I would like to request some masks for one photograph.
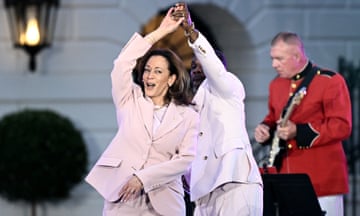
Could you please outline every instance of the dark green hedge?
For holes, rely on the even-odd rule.
[[[28,109],[8,114],[0,120],[0,194],[11,201],[20,200],[29,202],[58,201],[68,197],[72,188],[83,179],[86,172],[87,162],[87,149],[81,134],[74,126],[70,120],[51,110],[33,110]]]

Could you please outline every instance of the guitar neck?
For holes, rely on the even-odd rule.
[[[302,87],[294,96],[292,99],[290,104],[287,110],[285,110],[285,114],[282,118],[280,122],[280,127],[284,127],[286,124],[296,105],[297,105],[301,102],[302,98],[306,95],[306,87]]]
[[[286,124],[295,106],[295,104],[291,104],[288,108],[288,109],[285,114],[283,118],[281,119],[280,123],[280,127],[284,127]]]

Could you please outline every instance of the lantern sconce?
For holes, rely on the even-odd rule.
[[[34,72],[36,68],[36,56],[43,48],[51,46],[55,26],[57,9],[59,5],[59,0],[4,0],[4,4],[7,11],[8,18],[11,36],[11,38],[15,47],[24,49],[30,58],[29,63],[29,71]]]

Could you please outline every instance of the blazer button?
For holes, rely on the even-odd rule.
[[[199,132],[199,136],[202,136],[203,134],[203,132]]]
[[[206,160],[208,159],[208,156],[204,156],[203,159]]]

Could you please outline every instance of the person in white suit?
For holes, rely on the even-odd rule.
[[[196,93],[193,100],[200,115],[200,130],[196,157],[192,164],[190,176],[186,176],[190,184],[190,199],[195,202],[194,215],[225,216],[233,215],[240,216],[263,216],[263,194],[262,181],[259,169],[253,155],[251,146],[245,124],[245,112],[244,107],[245,91],[241,81],[233,74],[227,71],[226,67],[216,54],[214,49],[207,40],[195,27],[186,4],[178,2],[175,6],[175,13],[177,17],[185,17],[182,26],[188,39],[188,43],[194,53],[190,74],[193,86]]]

